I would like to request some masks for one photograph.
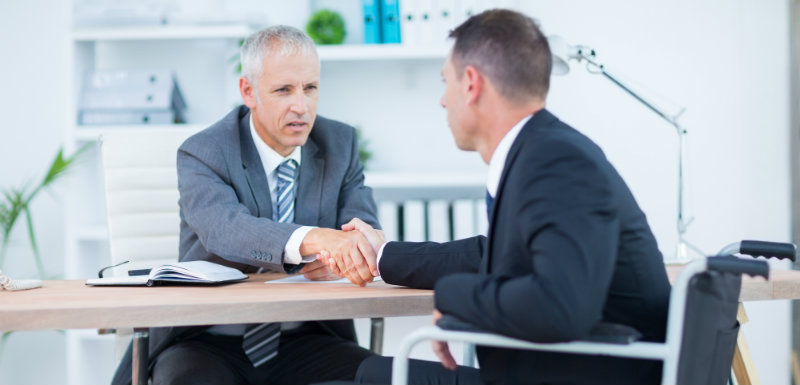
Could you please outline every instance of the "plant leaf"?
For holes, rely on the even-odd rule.
[[[70,156],[65,158],[63,154],[63,148],[60,148],[48,171],[40,184],[31,194],[28,198],[26,203],[30,202],[38,193],[42,189],[50,185],[64,175],[80,154],[86,151],[93,143],[87,143]]]
[[[32,218],[29,207],[26,206],[24,209],[26,217],[28,230],[31,246],[34,256],[35,261],[40,277],[43,281],[46,277],[44,266],[42,262],[41,257],[35,237],[33,225]]]

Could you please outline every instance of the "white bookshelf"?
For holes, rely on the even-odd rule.
[[[246,36],[252,32],[252,28],[243,24],[231,24],[227,25],[159,25],[145,26],[78,28],[74,29],[72,39],[77,42],[121,41],[132,40],[143,40],[147,41],[162,40],[201,39],[238,39]]]
[[[348,45],[320,46],[317,49],[321,61],[325,62],[348,61],[400,60],[414,60],[437,59],[443,60],[447,55],[449,47],[445,46],[433,47],[410,47],[399,44],[372,44],[368,45],[360,44]]]

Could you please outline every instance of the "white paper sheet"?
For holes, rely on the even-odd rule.
[[[297,274],[299,275],[290,276],[282,279],[267,281],[264,282],[268,284],[275,283],[303,283],[314,284],[351,283],[347,278],[341,278],[336,280],[324,281],[314,281],[306,278],[301,274]],[[382,280],[380,276],[374,277],[373,282],[377,282]]]

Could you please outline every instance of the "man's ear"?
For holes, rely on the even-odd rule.
[[[255,89],[250,81],[245,77],[243,76],[239,78],[239,83],[240,93],[242,97],[244,103],[248,108],[252,108],[256,106],[257,102],[257,97]]]
[[[465,94],[465,101],[467,105],[472,105],[478,100],[483,89],[485,80],[483,76],[474,66],[469,65],[465,67],[463,75],[463,90]]]

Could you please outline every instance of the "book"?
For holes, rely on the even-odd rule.
[[[85,285],[100,286],[150,286],[167,283],[190,284],[219,284],[244,280],[249,277],[236,269],[211,262],[199,260],[166,264],[157,267],[150,270],[149,274],[117,277],[107,277],[87,280]]]

